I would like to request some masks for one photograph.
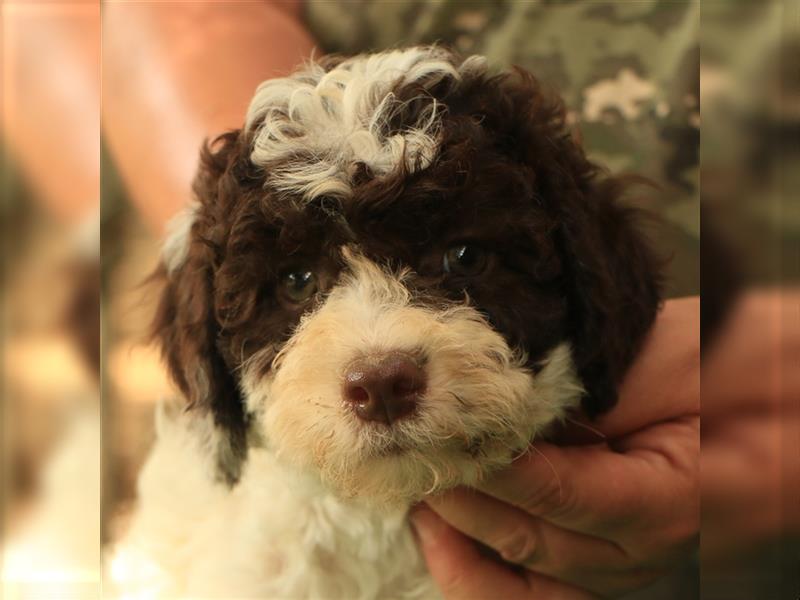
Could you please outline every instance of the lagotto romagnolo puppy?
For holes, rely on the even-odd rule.
[[[408,508],[427,494],[475,482],[509,463],[552,424],[578,409],[595,416],[615,404],[616,388],[656,315],[659,300],[658,261],[635,225],[635,213],[618,202],[625,185],[589,162],[566,128],[564,107],[523,70],[492,75],[481,57],[460,58],[442,47],[416,47],[350,58],[326,58],[257,88],[242,129],[223,134],[203,150],[195,187],[196,201],[175,223],[165,245],[160,273],[165,282],[155,330],[170,371],[189,408],[158,415],[158,440],[140,478],[139,507],[112,563],[112,577],[122,592],[161,597],[292,598],[431,598],[437,595],[406,521]]]

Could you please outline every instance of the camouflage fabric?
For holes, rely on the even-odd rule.
[[[701,151],[704,221],[727,235],[734,243],[741,275],[751,284],[797,284],[800,279],[800,204],[795,191],[800,183],[800,71],[797,67],[800,54],[800,3],[796,0],[753,2],[736,0],[728,3],[709,3],[703,6],[703,50],[701,59],[703,140]]]
[[[666,0],[609,1],[488,0],[471,2],[456,0],[310,0],[306,7],[306,22],[326,52],[354,53],[419,43],[444,42],[467,54],[485,54],[498,69],[515,64],[529,69],[540,79],[561,92],[568,106],[570,120],[579,130],[588,154],[614,172],[634,172],[652,179],[659,187],[658,191],[639,189],[635,201],[659,214],[668,226],[656,228],[655,239],[665,257],[671,259],[667,294],[675,296],[699,292],[699,63],[699,2]]]

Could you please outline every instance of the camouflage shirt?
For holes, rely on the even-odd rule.
[[[699,1],[651,0],[631,2],[530,0],[465,1],[455,0],[310,0],[306,6],[306,22],[325,52],[355,53],[421,43],[444,42],[466,54],[485,54],[498,69],[515,64],[526,68],[562,94],[569,109],[569,121],[579,128],[588,155],[614,172],[635,172],[649,178],[659,186],[658,190],[639,189],[635,201],[660,215],[667,226],[655,228],[654,238],[666,259],[670,257],[668,295],[699,293],[699,193],[698,178],[699,124]]]

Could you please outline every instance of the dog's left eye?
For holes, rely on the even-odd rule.
[[[281,284],[282,289],[288,299],[293,302],[299,304],[308,300],[317,292],[318,286],[316,275],[311,271],[303,269],[289,272],[282,277]]]
[[[487,260],[487,253],[481,248],[473,244],[457,244],[447,249],[443,257],[443,269],[445,273],[466,276],[473,276],[478,274],[483,271],[486,266]]]

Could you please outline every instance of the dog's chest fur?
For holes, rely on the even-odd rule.
[[[233,490],[210,479],[207,461],[201,457],[208,452],[197,439],[197,433],[178,422],[162,424],[160,435],[139,481],[140,503],[128,534],[115,552],[110,572],[119,596],[142,594],[147,597],[292,598],[370,599],[379,598],[427,599],[439,597],[414,541],[404,511],[376,511],[336,499],[309,478],[285,469],[267,450],[253,449],[241,481]]]

